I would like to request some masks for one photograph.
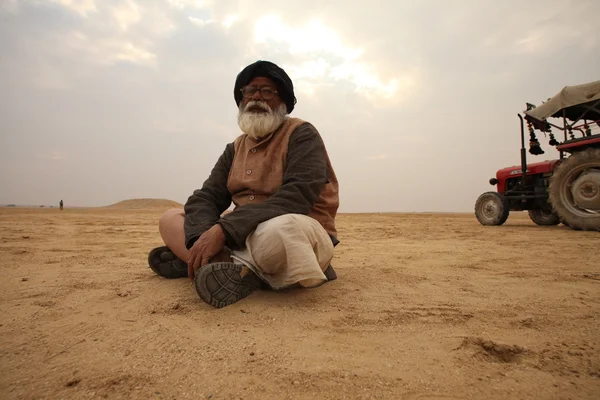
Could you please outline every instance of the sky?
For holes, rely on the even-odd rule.
[[[200,188],[225,146],[240,134],[232,88],[238,71],[258,59],[269,60],[283,67],[294,82],[298,103],[291,115],[311,122],[321,133],[340,184],[340,212],[471,212],[479,194],[494,189],[488,182],[499,168],[519,164],[520,130],[517,114],[529,103],[540,104],[564,87],[600,79],[600,36],[597,32],[600,0],[531,0],[527,1],[455,0],[329,1],[165,0],[0,0],[0,204],[56,205],[62,198],[67,206],[101,206],[132,198],[165,198],[184,203],[195,189]],[[546,154],[533,158],[536,162],[559,157],[543,135],[539,138]]]

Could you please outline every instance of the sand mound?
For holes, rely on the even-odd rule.
[[[179,208],[183,208],[182,204],[175,201],[164,199],[127,199],[119,202],[108,206],[106,208],[127,210],[144,209],[160,209]]]

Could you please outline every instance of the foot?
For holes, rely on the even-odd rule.
[[[150,267],[156,274],[169,279],[188,277],[187,268],[187,264],[172,253],[168,247],[163,246],[153,249],[148,256],[148,262]]]
[[[196,290],[203,301],[215,307],[220,308],[234,303],[247,296],[255,290],[259,289],[263,286],[264,282],[252,272],[242,265],[226,262],[220,262],[206,265],[200,268],[194,280]]]
[[[324,272],[325,275],[328,281],[332,281],[337,279],[337,275],[335,271],[332,266],[330,264]]]

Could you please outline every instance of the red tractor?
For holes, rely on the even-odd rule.
[[[489,182],[497,187],[497,191],[486,192],[479,196],[475,205],[475,214],[479,222],[484,225],[502,225],[507,219],[510,211],[522,211],[527,210],[532,221],[539,225],[556,225],[562,223],[573,229],[600,231],[600,80],[586,84],[565,87],[556,95],[538,107],[528,103],[524,118],[518,113],[521,125],[521,165],[500,169]],[[529,154],[539,155],[544,153],[536,137],[536,130],[548,135],[550,145],[556,147],[561,157],[556,160],[527,164],[524,125],[526,121],[529,132]],[[552,127],[563,132],[565,137],[562,142],[557,141],[552,131]],[[562,118],[562,124],[555,124],[548,121],[549,118]]]

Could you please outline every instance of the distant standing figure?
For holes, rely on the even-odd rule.
[[[60,205],[60,210],[63,210],[63,204],[64,206],[63,200],[60,200],[59,207]]]

